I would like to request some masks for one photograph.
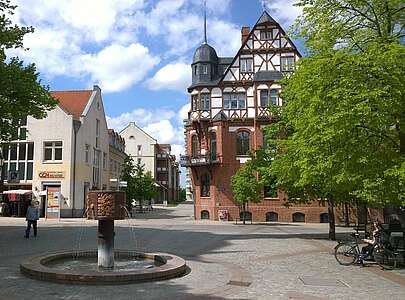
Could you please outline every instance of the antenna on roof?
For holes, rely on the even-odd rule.
[[[204,0],[204,44],[207,44],[207,25],[206,18],[207,20],[206,14],[207,16],[206,9],[207,11],[206,6],[206,0]]]

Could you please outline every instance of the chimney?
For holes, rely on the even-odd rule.
[[[243,28],[242,26],[241,35],[241,40],[242,44],[246,41],[249,35],[250,31],[250,27],[244,26]]]

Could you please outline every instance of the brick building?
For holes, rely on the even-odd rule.
[[[186,141],[186,155],[181,157],[181,163],[191,174],[196,219],[208,219],[217,220],[223,218],[230,220],[240,217],[240,210],[233,200],[233,194],[229,183],[233,174],[249,159],[248,152],[266,146],[262,129],[272,121],[267,106],[271,103],[281,106],[283,102],[279,95],[281,86],[274,82],[294,70],[294,64],[301,56],[294,44],[286,35],[284,29],[265,11],[261,16],[253,28],[243,27],[241,33],[241,47],[234,57],[218,57],[214,48],[208,45],[205,30],[205,41],[195,52],[192,65],[192,84],[188,89],[191,99],[191,108],[188,119],[185,123]],[[315,202],[309,205],[296,205],[289,208],[284,207],[285,196],[283,192],[266,188],[261,203],[248,205],[249,216],[255,221],[314,222],[327,222],[327,207]]]

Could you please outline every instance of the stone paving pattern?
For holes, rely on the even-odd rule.
[[[193,205],[184,204],[174,208],[159,208],[149,213],[136,215],[136,219],[116,221],[116,248],[125,249],[136,249],[147,252],[167,252],[185,258],[190,269],[186,276],[170,280],[127,285],[109,286],[95,286],[56,284],[28,279],[19,273],[19,264],[24,258],[46,252],[76,249],[96,249],[96,220],[63,219],[59,222],[41,220],[39,224],[39,234],[37,238],[24,239],[23,235],[25,223],[23,219],[0,218],[0,300],[41,299],[89,300],[100,299],[172,299],[177,300],[270,299],[316,300],[323,299],[405,299],[405,270],[381,271],[376,265],[369,265],[363,268],[356,266],[345,267],[338,265],[332,253],[335,243],[327,240],[327,224],[267,224],[239,225],[206,221],[196,221],[192,219]],[[347,236],[348,229],[338,228],[339,237]],[[80,248],[77,242],[80,238]]]

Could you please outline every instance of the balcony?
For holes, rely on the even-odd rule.
[[[220,159],[218,155],[211,155],[207,154],[209,155],[200,155],[196,156],[182,155],[180,157],[180,165],[183,167],[194,167],[211,165],[220,163]]]

